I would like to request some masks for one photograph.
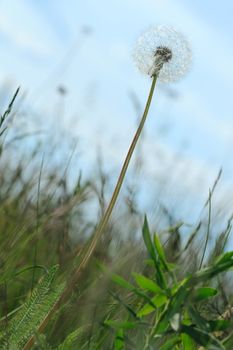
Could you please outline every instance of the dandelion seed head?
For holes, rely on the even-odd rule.
[[[174,82],[182,78],[190,68],[192,60],[192,55],[189,44],[182,34],[176,31],[173,27],[162,26],[153,27],[143,33],[137,40],[133,53],[133,57],[137,67],[143,73],[151,76],[156,75],[158,76],[158,80],[165,83],[170,82]]]

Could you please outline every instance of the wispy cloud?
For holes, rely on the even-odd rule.
[[[4,35],[7,40],[9,46],[15,48],[16,53],[18,49],[26,50],[29,54],[33,54],[41,56],[45,56],[53,54],[53,51],[58,43],[56,38],[53,34],[48,22],[47,23],[43,23],[36,13],[23,1],[20,4],[13,0],[10,5],[5,3],[6,5],[0,4],[0,34]]]
[[[182,99],[173,106],[172,112],[180,137],[182,132],[192,141],[192,146],[189,150],[189,158],[199,158],[201,162],[215,162],[213,166],[220,162],[230,168],[228,157],[230,153],[223,151],[232,145],[232,135],[233,121],[230,112],[232,105],[230,94],[232,90],[233,72],[232,67],[233,49],[230,43],[231,39],[228,32],[223,34],[222,29],[209,17],[198,16],[186,1],[162,0],[150,0],[142,2],[141,0],[120,0],[116,2],[99,1],[97,6],[90,0],[85,1],[81,4],[74,0],[69,2],[59,1],[50,3],[42,1],[39,5],[32,2],[12,0],[11,2],[4,0],[0,6],[0,31],[10,46],[11,61],[9,62],[9,53],[1,63],[1,74],[12,72],[16,67],[23,86],[26,80],[28,85],[40,84],[41,74],[36,72],[45,72],[56,67],[74,38],[78,25],[92,25],[94,34],[74,59],[67,75],[61,77],[69,87],[69,109],[68,114],[74,112],[83,102],[82,93],[92,81],[98,84],[98,102],[90,118],[86,118],[86,123],[81,130],[77,128],[77,133],[81,131],[88,140],[90,125],[94,130],[105,123],[103,137],[112,137],[122,129],[122,122],[127,129],[134,124],[125,120],[131,109],[130,102],[126,94],[132,86],[140,96],[145,97],[149,85],[132,67],[130,48],[137,35],[147,26],[158,23],[172,24],[184,32],[192,43],[194,54],[194,63],[193,70],[188,78],[181,83],[178,89],[182,90]],[[49,58],[50,66],[38,63],[36,56]],[[168,142],[167,147],[178,149],[177,137]],[[19,56],[19,49],[29,56],[27,61]],[[51,95],[47,104],[51,105]],[[30,71],[27,65],[30,60]],[[150,141],[153,148],[153,137]],[[161,113],[158,108],[155,113]],[[91,137],[95,137],[94,131]],[[89,112],[87,107],[85,113]]]

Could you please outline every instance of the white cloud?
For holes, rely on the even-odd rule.
[[[36,14],[31,11],[30,7],[24,5],[21,7],[16,5],[16,8],[13,12],[11,7],[1,5],[0,16],[0,32],[4,34],[9,44],[22,49],[26,50],[30,53],[37,55],[43,56],[52,55],[55,47],[55,43],[53,39],[50,31],[48,31],[49,27],[47,25],[47,33],[45,33],[43,23],[39,23],[39,20]]]
[[[100,81],[100,88],[98,92],[98,109],[84,124],[81,129],[79,123],[77,130],[86,140],[89,145],[96,136],[96,129],[100,123],[113,130],[109,135],[109,139],[103,140],[108,159],[117,161],[124,150],[124,142],[120,142],[121,148],[114,148],[110,140],[114,134],[120,137],[122,129],[122,121],[125,132],[134,122],[125,120],[129,106],[121,95],[131,86],[135,87],[137,82],[142,82],[133,71],[129,71],[131,63],[129,54],[131,42],[144,27],[159,21],[174,25],[187,34],[193,44],[195,55],[193,71],[189,79],[180,84],[184,97],[176,106],[173,111],[177,120],[181,117],[186,125],[187,135],[197,133],[200,129],[202,134],[213,138],[208,141],[208,146],[213,154],[218,147],[222,148],[232,145],[232,120],[223,119],[218,113],[221,109],[221,100],[225,98],[226,93],[222,91],[232,86],[233,72],[231,68],[233,54],[228,33],[224,33],[207,18],[202,20],[190,11],[188,3],[181,3],[175,0],[149,0],[145,1],[133,0],[110,2],[101,0],[97,5],[92,1],[88,1],[78,6],[76,1],[72,1],[72,6],[66,6],[66,18],[75,24],[74,29],[77,22],[93,25],[94,34],[74,61],[72,67],[72,71],[66,80],[71,92],[72,97],[69,107],[75,109],[81,101],[80,92],[86,88],[87,80]],[[48,17],[44,18],[33,10],[33,6],[28,6],[26,1],[19,2],[15,0],[11,2],[5,0],[1,6],[0,17],[0,29],[15,48],[16,57],[18,46],[37,55],[48,55],[56,62],[56,55],[64,49],[49,22]],[[200,163],[204,163],[204,156],[199,149],[194,149],[193,154],[189,154],[190,162],[187,166],[193,169],[197,167],[193,159],[199,159]],[[138,87],[139,95],[144,95],[148,84]],[[16,59],[15,63],[19,71],[25,63]],[[2,71],[12,70],[12,65],[2,67]],[[32,67],[36,72],[39,68],[35,62],[31,62]],[[167,146],[166,154],[172,153],[172,146]],[[27,78],[31,85],[35,84],[31,75]],[[221,86],[219,93],[210,95]],[[12,2],[17,8],[12,12]],[[151,147],[155,147],[152,138]],[[207,174],[207,169],[203,168],[203,172]],[[100,136],[106,137],[106,132]],[[225,164],[230,160],[224,159]],[[207,139],[202,141],[207,144]],[[179,148],[174,144],[174,149]],[[205,82],[205,88],[201,87]],[[211,77],[211,81],[206,80]]]

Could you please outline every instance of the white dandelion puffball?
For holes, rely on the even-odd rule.
[[[153,27],[143,33],[138,39],[133,52],[133,57],[137,67],[143,73],[151,76],[157,75],[159,81],[166,83],[169,82],[174,82],[182,78],[189,69],[192,61],[192,53],[189,44],[181,33],[177,32],[174,28],[161,25],[156,27]]]

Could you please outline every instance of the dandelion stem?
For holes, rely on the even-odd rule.
[[[109,204],[103,217],[98,226],[96,231],[93,236],[89,245],[76,271],[75,276],[77,276],[80,272],[85,267],[89,260],[94,250],[106,227],[114,207],[119,194],[121,188],[131,159],[138,140],[140,136],[144,126],[148,113],[152,99],[156,83],[157,76],[152,76],[152,82],[150,90],[144,112],[137,130],[135,134],[122,167],[120,174]]]
[[[114,207],[119,194],[121,188],[131,159],[135,148],[142,131],[148,114],[152,99],[157,79],[156,74],[152,78],[152,82],[150,90],[146,104],[140,123],[130,146],[124,162],[119,176],[113,193],[111,199],[103,217],[100,222],[89,244],[80,259],[80,262],[74,274],[70,283],[67,287],[62,296],[62,299],[67,297],[72,290],[75,285],[76,284],[82,270],[84,270],[88,263],[106,227]]]
[[[76,270],[72,276],[71,281],[67,285],[64,291],[57,302],[49,312],[39,327],[38,331],[42,332],[45,327],[53,314],[58,308],[61,303],[67,298],[73,289],[77,282],[80,276],[81,272],[85,269],[106,227],[114,207],[119,194],[121,188],[131,159],[138,140],[140,136],[142,131],[148,114],[152,99],[157,79],[156,74],[152,78],[152,82],[150,90],[144,111],[140,123],[130,146],[124,162],[113,193],[111,199],[103,217],[100,222],[89,244],[80,259],[80,262]],[[32,337],[25,346],[23,350],[27,350],[31,348],[35,339]]]

